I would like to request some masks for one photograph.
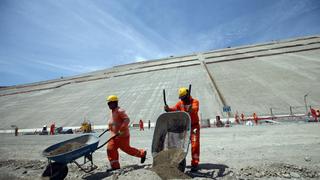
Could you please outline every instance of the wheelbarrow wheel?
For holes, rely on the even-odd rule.
[[[54,162],[55,163],[50,163],[46,168],[42,175],[42,177],[49,177],[50,179],[51,180],[62,180],[67,176],[68,170],[67,164],[65,164]]]
[[[183,159],[179,164],[178,169],[182,172],[184,172],[186,167],[186,159]]]

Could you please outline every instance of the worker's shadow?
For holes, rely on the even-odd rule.
[[[108,172],[105,170],[103,171],[102,169],[100,172],[96,172],[96,171],[89,174],[83,176],[82,179],[91,180],[103,179],[107,177],[113,177],[113,179],[117,179],[117,178],[120,174],[123,175],[131,171],[137,170],[139,169],[143,169],[147,166],[151,166],[151,164],[147,164],[145,165],[132,165],[126,166],[122,168],[119,170]]]
[[[229,168],[228,166],[221,164],[217,164],[205,163],[203,164],[199,164],[199,170],[194,172],[190,170],[191,168],[191,166],[187,166],[186,168],[187,168],[185,173],[189,176],[193,178],[200,177],[205,178],[209,178],[214,179],[219,177],[223,177],[229,174],[231,172],[225,172],[227,167],[228,168]]]

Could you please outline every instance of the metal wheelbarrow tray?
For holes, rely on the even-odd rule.
[[[42,153],[44,157],[48,158],[48,160],[54,161],[59,163],[66,164],[71,162],[83,156],[85,156],[93,153],[97,148],[99,142],[99,138],[96,136],[91,134],[87,134],[78,137],[61,142],[53,145],[45,149]]]
[[[92,156],[93,152],[101,148],[111,140],[119,135],[114,135],[105,142],[102,145],[98,146],[99,142],[99,138],[106,132],[109,130],[107,129],[102,133],[98,136],[91,134],[86,134],[55,144],[45,149],[41,154],[48,159],[49,164],[43,175],[44,176],[48,176],[52,179],[53,174],[55,173],[53,169],[58,166],[57,171],[68,171],[66,165],[69,163],[74,163],[82,170],[87,173],[92,171],[98,167],[93,164],[93,160]],[[75,160],[81,157],[84,157],[84,161],[82,165]],[[84,167],[89,161],[90,163],[89,167]],[[67,174],[67,172],[56,172],[62,174]]]
[[[159,153],[165,150],[172,150],[176,149],[184,152],[183,157],[179,157],[180,164],[178,168],[183,172],[185,169],[186,163],[185,159],[188,152],[188,148],[190,143],[191,122],[189,114],[185,112],[168,112],[160,115],[157,120],[153,136],[151,152],[154,159]]]

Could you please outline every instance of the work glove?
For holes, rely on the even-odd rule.
[[[189,114],[190,113],[193,112],[192,105],[190,105],[188,109]]]
[[[195,135],[197,133],[197,129],[194,129],[193,132]]]
[[[122,131],[118,131],[116,135],[119,136],[121,136],[125,133]]]
[[[169,112],[169,107],[170,106],[166,105],[165,104],[164,109],[166,112]]]

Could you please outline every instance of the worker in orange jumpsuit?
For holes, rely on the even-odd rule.
[[[241,120],[244,124],[244,115],[245,114],[241,113]]]
[[[117,137],[108,142],[107,149],[108,160],[110,161],[111,169],[108,170],[115,170],[120,168],[119,157],[118,149],[120,148],[121,150],[130,155],[133,156],[141,158],[139,162],[144,163],[146,158],[147,151],[146,151],[142,149],[137,149],[130,146],[130,141],[129,124],[130,120],[124,109],[120,108],[118,105],[118,97],[114,95],[111,95],[107,97],[107,101],[109,108],[111,111],[111,115],[108,124],[111,135],[113,136],[117,135]]]
[[[253,116],[253,121],[254,119],[256,126],[258,123],[258,117],[256,113],[254,111]]]
[[[52,125],[51,123],[50,130],[50,135],[54,135],[55,134],[54,130],[55,132],[55,123],[53,123]]]
[[[144,124],[142,120],[143,119],[140,119],[139,124],[140,131],[144,131]]]
[[[191,97],[189,93],[187,88],[183,87],[179,89],[179,97],[180,101],[174,106],[170,108],[167,104],[164,108],[166,112],[173,111],[181,111],[188,112],[191,118],[191,149],[192,159],[191,163],[192,167],[191,166],[191,171],[197,171],[198,169],[199,160],[200,154],[200,126],[198,113],[199,109],[199,101],[196,99]]]
[[[235,122],[238,124],[240,124],[239,119],[238,112],[236,110],[235,117]]]
[[[310,107],[311,114],[315,121],[317,122],[318,121],[317,118],[317,113],[315,109],[311,108]]]

